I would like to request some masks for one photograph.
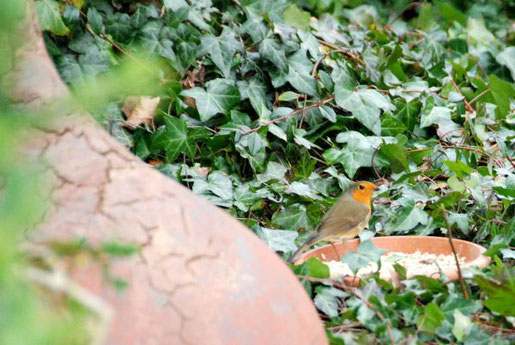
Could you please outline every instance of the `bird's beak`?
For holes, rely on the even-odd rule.
[[[380,189],[381,188],[378,187],[374,188],[374,191],[379,191]]]

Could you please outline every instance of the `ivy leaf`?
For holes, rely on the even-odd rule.
[[[134,34],[132,25],[131,18],[127,14],[123,13],[115,13],[105,18],[105,28],[106,32],[113,36],[114,39],[118,42],[125,42],[133,38]],[[161,52],[165,57],[173,55],[169,53],[165,53],[166,49],[164,45],[168,45],[168,42],[164,42]],[[149,21],[145,20],[146,21],[140,25],[143,25]],[[100,23],[97,24],[100,25]]]
[[[463,178],[467,176],[472,172],[472,168],[469,167],[469,166],[462,162],[458,161],[443,161],[442,163],[446,165],[449,169],[451,171],[456,174],[459,178]]]
[[[436,329],[441,326],[442,323],[445,318],[444,314],[442,312],[436,303],[432,302],[425,306],[424,310],[424,314],[419,317],[417,321],[418,327],[419,327],[426,332],[431,333],[435,333]]]
[[[330,317],[335,317],[339,315],[339,306],[338,302],[339,298],[347,297],[347,294],[341,290],[331,287],[319,286],[316,290],[317,294],[315,297],[314,302],[316,307],[325,314]]]
[[[237,84],[242,100],[249,99],[251,104],[253,108],[260,117],[261,118],[268,116],[270,112],[267,108],[265,99],[266,95],[266,86],[259,79],[254,78],[247,81],[241,81],[237,82]]]
[[[380,117],[381,109],[390,111],[395,109],[395,106],[391,103],[387,97],[374,90],[368,89],[362,89],[355,91],[346,89],[346,88],[336,83],[335,90],[335,100],[337,105],[352,113],[356,119],[375,134],[380,136],[381,130],[381,124]]]
[[[487,46],[485,45],[493,44],[496,40],[495,36],[486,28],[483,18],[475,19],[477,18],[468,17],[467,24],[467,33],[469,38],[474,45],[478,43]]]
[[[178,66],[177,64],[178,60],[172,47],[174,44],[170,35],[170,29],[164,26],[163,23],[156,21],[150,21],[141,28],[138,36],[140,42],[146,53],[151,54],[157,54],[167,59]]]
[[[481,290],[485,293],[488,298],[484,303],[484,304],[493,311],[505,316],[515,316],[515,307],[513,303],[507,303],[507,301],[513,301],[515,297],[515,278],[509,276],[503,283],[481,276],[477,275],[473,278],[478,284]]]
[[[216,66],[221,70],[224,77],[229,79],[231,70],[232,58],[232,53],[222,48],[220,39],[211,34],[207,34],[202,37],[201,42],[201,48],[208,53],[211,59]]]
[[[249,184],[245,183],[241,184],[234,189],[234,204],[239,210],[246,212],[250,210],[253,205],[255,205],[258,201],[271,196],[271,193],[264,189],[259,189],[255,192],[251,190]]]
[[[347,143],[346,147],[340,150],[333,148],[325,151],[323,155],[328,164],[333,164],[338,163],[342,164],[346,172],[350,178],[353,178],[357,170],[362,167],[371,167],[372,159],[375,150],[381,143],[381,139],[388,143],[394,143],[395,139],[387,137],[365,137],[360,133],[353,131],[341,133],[336,138],[337,142]],[[380,158],[376,158],[375,162],[376,166],[380,166],[385,163]]]
[[[274,64],[279,70],[283,72],[287,71],[288,66],[285,54],[281,47],[274,38],[269,37],[263,39],[259,45],[259,52],[262,57],[268,60]]]
[[[165,116],[164,118],[166,130],[162,131],[158,131],[156,136],[153,141],[153,146],[158,149],[165,149],[168,161],[173,161],[182,153],[190,157],[194,157],[196,151],[195,142],[195,138],[188,136],[187,124],[184,120],[170,116]]]
[[[219,171],[216,171],[210,174],[209,174],[207,179],[208,185],[208,189],[214,194],[218,196],[224,200],[228,200],[232,199],[233,195],[233,188],[231,179],[223,172]]]
[[[188,6],[187,2],[184,0],[164,0],[164,5],[166,9],[169,9],[173,11],[176,11],[180,9]]]
[[[341,258],[341,262],[346,263],[355,275],[360,268],[367,266],[371,262],[377,262],[380,258],[385,252],[384,250],[377,247],[369,240],[361,242],[358,247],[356,252],[348,252]]]
[[[87,14],[88,22],[91,27],[91,28],[95,33],[100,34],[104,32],[105,28],[103,21],[103,19],[99,12],[94,8],[90,8]]]
[[[284,191],[289,194],[293,194],[314,199],[319,199],[315,193],[313,192],[308,184],[302,183],[297,181],[293,181],[288,188]]]
[[[439,106],[435,106],[428,112],[423,112],[421,119],[420,127],[423,128],[428,127],[435,124],[438,126],[438,133],[439,137],[443,139],[447,139],[451,137],[459,135],[459,127],[456,123],[451,120],[451,110],[448,108]]]
[[[511,73],[511,76],[514,81],[515,79],[515,47],[511,46],[504,49],[501,53],[496,56],[496,60],[499,64],[503,65],[507,68],[508,68]]]
[[[299,94],[291,91],[287,91],[279,95],[278,100],[281,101],[289,101],[296,100],[299,96]]]
[[[401,210],[396,213],[393,223],[387,223],[384,229],[391,233],[393,231],[400,233],[406,233],[411,230],[415,228],[417,225],[422,224],[424,225],[428,223],[429,217],[425,211],[420,208],[416,206],[414,199],[409,199]]]
[[[234,81],[227,79],[215,79],[205,84],[207,85],[207,89],[205,90],[199,87],[195,87],[191,89],[182,91],[180,95],[195,98],[197,108],[201,121],[205,122],[219,113],[228,114],[232,107],[240,101],[240,95],[238,90],[234,85]]]
[[[449,223],[451,226],[456,225],[458,229],[460,229],[464,234],[468,234],[470,229],[469,224],[470,218],[468,214],[462,214],[451,212],[449,215]]]
[[[500,79],[494,75],[490,75],[489,78],[489,82],[492,94],[497,104],[498,108],[496,109],[496,113],[500,119],[504,119],[510,110],[510,99],[513,99],[513,95],[515,94],[515,88],[512,84]]]
[[[455,336],[458,341],[463,341],[468,334],[469,334],[472,324],[472,322],[470,318],[462,314],[459,310],[455,310],[454,313],[454,323],[452,331],[454,336]]]
[[[300,71],[295,69],[291,65],[289,68],[287,79],[290,84],[297,90],[303,93],[313,96],[317,94],[316,81],[314,77],[309,74]]]
[[[420,111],[420,103],[416,101],[406,102],[401,101],[397,105],[398,111],[396,115],[400,122],[406,126],[408,130],[413,131],[417,122],[417,116]]]
[[[404,133],[407,129],[407,128],[404,124],[404,123],[398,120],[394,117],[390,115],[384,115],[381,121],[381,134],[385,136],[395,136],[399,134]]]
[[[304,229],[308,228],[308,219],[305,205],[295,204],[282,209],[280,212],[274,214],[272,218],[272,222],[282,229],[287,229],[296,230],[304,228]]]
[[[35,4],[41,30],[45,31],[49,31],[56,35],[63,36],[67,35],[69,31],[68,27],[64,23],[61,16],[59,9],[59,5],[57,1],[53,0],[39,0]]]
[[[295,231],[281,230],[269,229],[260,227],[257,232],[258,236],[267,243],[269,247],[275,251],[287,252],[294,251],[298,248],[295,244],[295,240],[298,236],[298,233]]]
[[[402,145],[398,144],[383,144],[380,149],[380,153],[384,155],[390,162],[390,166],[393,172],[398,173],[404,171],[408,171],[408,160],[406,150]]]
[[[308,12],[301,10],[296,4],[291,4],[284,13],[284,18],[285,22],[300,29],[307,30],[309,27],[310,15]]]
[[[232,59],[236,51],[241,49],[240,44],[235,38],[233,32],[226,28],[225,27],[219,38],[211,34],[204,35],[201,39],[201,49],[205,52],[207,52],[215,65],[221,70],[224,77],[226,78],[230,78],[231,74]]]

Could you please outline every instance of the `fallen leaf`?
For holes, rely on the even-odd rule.
[[[123,107],[123,111],[128,119],[124,122],[124,126],[129,128],[134,129],[138,127],[142,124],[153,126],[153,120],[155,113],[160,101],[160,97],[138,96],[130,96],[125,99]]]
[[[162,161],[149,161],[148,164],[152,166],[154,166],[164,164],[164,162]]]

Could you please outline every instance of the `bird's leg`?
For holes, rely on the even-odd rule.
[[[339,262],[341,258],[336,248],[336,247],[332,241],[331,243],[330,243],[333,249],[336,254],[337,259]]]

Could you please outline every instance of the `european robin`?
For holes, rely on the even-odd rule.
[[[320,224],[312,236],[307,239],[303,245],[290,257],[289,262],[295,262],[300,254],[312,245],[320,241],[337,242],[341,242],[356,237],[368,224],[371,214],[371,207],[372,195],[377,188],[372,182],[361,181],[359,182],[351,182],[349,186],[342,196],[325,215]]]

